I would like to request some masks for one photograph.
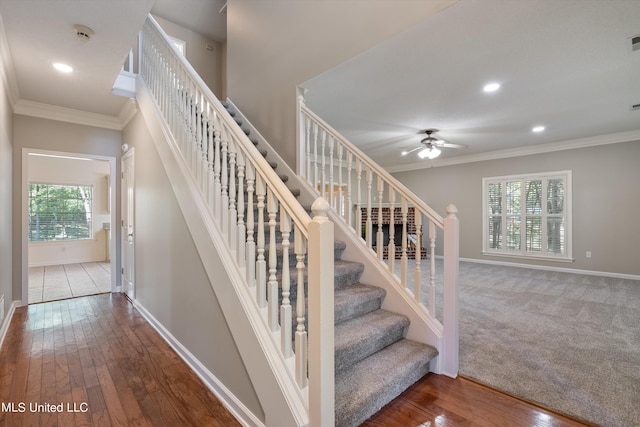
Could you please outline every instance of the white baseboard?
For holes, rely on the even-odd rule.
[[[240,423],[248,427],[264,427],[264,423],[260,420],[240,401],[184,346],[148,311],[138,301],[133,301],[134,306],[150,324],[198,376],[227,409],[231,412]]]
[[[22,305],[21,301],[17,300],[12,302],[12,303],[2,322],[0,330],[0,348],[1,348],[7,333],[14,313],[16,308]]]
[[[633,280],[640,280],[640,275],[636,275],[610,272],[596,271],[577,269],[562,267],[545,266],[521,263],[517,263],[491,260],[485,260],[469,258],[460,258],[460,261],[474,263],[494,265],[541,270],[587,275]]]

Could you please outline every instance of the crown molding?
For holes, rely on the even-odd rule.
[[[124,106],[121,111],[118,117],[121,125],[121,129],[124,129],[127,125],[133,118],[136,114],[138,112],[137,103],[135,99],[130,99]]]
[[[0,15],[0,74],[2,79],[2,83],[5,87],[8,98],[12,108],[13,108],[19,99],[19,93],[13,61],[7,39],[2,18]]]
[[[636,141],[640,141],[640,129],[604,135],[568,140],[559,142],[520,147],[518,148],[499,150],[464,156],[459,156],[448,159],[435,160],[410,163],[405,165],[386,167],[384,168],[387,172],[392,173],[447,166],[486,161],[539,154],[597,146]]]
[[[103,128],[117,130],[122,130],[123,126],[118,117],[83,111],[47,104],[24,100],[20,99],[14,106],[14,110],[15,114],[25,115],[35,117],[65,122]]]

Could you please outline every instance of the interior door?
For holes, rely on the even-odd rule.
[[[134,246],[135,242],[134,225],[134,149],[132,148],[123,155],[121,165],[122,177],[121,189],[122,193],[121,202],[122,210],[121,214],[122,222],[122,252],[122,281],[123,291],[132,301],[135,297],[134,268]]]

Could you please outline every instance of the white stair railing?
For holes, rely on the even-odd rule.
[[[289,373],[282,380],[284,390],[294,389],[307,410],[307,421],[311,426],[334,425],[333,268],[333,224],[327,220],[328,204],[321,197],[314,202],[312,219],[206,85],[166,36],[152,17],[148,17],[140,36],[140,74],[155,99],[158,108],[176,142],[178,156],[187,165],[214,220],[225,237],[229,250],[246,280],[254,308],[262,318],[264,331],[270,336],[271,346],[264,351],[277,353],[278,372],[283,370]],[[308,310],[305,306],[305,285],[308,280]],[[296,255],[294,266],[288,265],[291,251]],[[309,335],[304,327],[308,312]],[[295,289],[296,301],[290,300]]]
[[[399,289],[410,294],[436,326],[443,345],[439,349],[441,373],[456,377],[458,370],[458,317],[457,292],[459,253],[459,224],[456,207],[452,205],[447,206],[447,216],[443,218],[413,193],[307,107],[301,95],[298,99],[298,173],[316,194],[327,199],[336,213],[368,250],[369,255],[376,258],[383,265],[390,278]],[[442,266],[435,260],[441,256],[443,260]]]

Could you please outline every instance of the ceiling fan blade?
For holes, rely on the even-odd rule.
[[[438,144],[439,147],[450,148],[462,149],[466,149],[469,147],[466,145],[461,144],[445,143],[441,143],[443,144]]]
[[[416,151],[424,147],[422,146],[418,146],[408,151],[403,151],[403,155],[407,155]]]

